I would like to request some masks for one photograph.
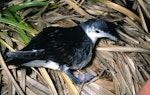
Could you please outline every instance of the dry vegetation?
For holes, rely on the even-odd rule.
[[[31,4],[31,0],[13,0],[8,2],[4,1],[1,9],[0,26],[0,49],[1,53],[0,58],[0,91],[1,95],[55,95],[79,95],[77,94],[86,95],[136,95],[144,84],[150,77],[150,36],[149,32],[150,22],[150,0],[96,0],[55,0],[44,1],[34,0]],[[37,32],[42,30],[44,27],[53,26],[70,27],[75,25],[88,19],[95,17],[100,18],[115,25],[115,27],[109,27],[115,31],[117,36],[118,34],[119,41],[116,43],[108,39],[104,39],[99,41],[97,46],[95,50],[95,57],[93,60],[91,65],[82,70],[83,74],[86,71],[90,72],[93,74],[98,76],[91,81],[91,82],[80,85],[74,84],[64,73],[43,68],[19,68],[12,66],[8,66],[3,62],[6,57],[6,52],[18,50],[24,47],[28,42]],[[28,71],[31,71],[31,74],[28,74]],[[25,6],[20,8],[19,6]]]

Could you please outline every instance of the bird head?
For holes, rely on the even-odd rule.
[[[111,39],[115,41],[117,41],[117,38],[111,34],[107,25],[106,22],[102,21],[104,20],[93,18],[95,19],[90,19],[87,21],[80,24],[83,29],[88,36],[92,41],[94,44],[96,42],[98,38],[107,38]]]

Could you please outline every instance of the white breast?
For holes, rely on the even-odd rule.
[[[23,64],[23,66],[34,67],[42,67],[49,68],[55,70],[59,70],[60,69],[59,64],[53,61],[39,60],[34,60]]]

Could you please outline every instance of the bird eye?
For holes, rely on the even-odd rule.
[[[99,33],[99,31],[97,30],[94,32]]]

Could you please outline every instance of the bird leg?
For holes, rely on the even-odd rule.
[[[86,82],[84,83],[88,82],[94,78],[95,76],[87,72],[84,74],[80,74],[79,72],[78,77],[79,78],[77,78],[67,70],[64,71],[67,76],[68,74],[68,78],[69,76],[76,84],[80,84],[84,82]]]

